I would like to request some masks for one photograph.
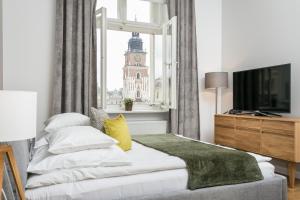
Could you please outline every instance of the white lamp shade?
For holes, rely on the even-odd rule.
[[[37,92],[17,91],[10,91],[0,90],[0,142],[7,142],[12,141],[23,140],[33,138],[36,136],[36,123],[37,101]]]

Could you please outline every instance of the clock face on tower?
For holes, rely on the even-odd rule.
[[[134,56],[135,62],[139,62],[137,63],[141,62],[141,56],[140,55],[136,55]]]

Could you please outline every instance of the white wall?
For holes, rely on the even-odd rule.
[[[223,13],[222,17],[223,21],[222,48],[222,69],[229,72],[251,68],[269,66],[287,63],[292,63],[292,111],[291,115],[300,116],[300,92],[297,88],[300,84],[300,80],[298,77],[300,73],[300,14],[300,0],[246,0],[242,1],[238,0],[223,0]],[[232,81],[230,81],[230,88],[224,95],[222,107],[224,111],[232,107]]]
[[[38,129],[39,131],[44,120],[48,118],[50,105],[52,76],[53,66],[55,30],[55,0],[25,0],[3,0],[3,75],[4,81],[3,85],[5,90],[23,90],[38,91]],[[20,106],[22,106],[22,101],[20,98]]]
[[[198,68],[199,82],[199,86],[200,116],[201,140],[209,142],[214,142],[214,129],[213,129],[215,109],[215,95],[214,90],[206,90],[204,87],[204,81],[205,73],[208,72],[221,71],[222,61],[221,56],[222,44],[221,40],[222,36],[222,0],[196,0],[195,3],[196,17],[197,39]]]
[[[3,45],[2,30],[2,12],[3,14],[2,7],[2,0],[0,0],[0,91],[3,87]]]
[[[229,72],[251,68],[269,66],[287,63],[292,63],[292,85],[291,89],[292,111],[290,115],[300,117],[300,92],[299,88],[300,82],[300,17],[300,0],[295,0],[223,0],[222,27],[222,69]],[[232,81],[230,81],[230,88],[224,92],[222,107],[223,111],[232,108]],[[287,173],[286,167],[286,163],[275,160],[276,170],[282,173]],[[300,168],[298,168],[297,178],[300,178]]]

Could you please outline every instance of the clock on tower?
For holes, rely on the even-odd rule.
[[[143,49],[143,40],[139,37],[139,33],[133,32],[131,37],[128,42],[128,50],[124,53],[125,59],[125,64],[123,68],[123,98],[131,98],[138,102],[147,102],[150,100],[149,95],[149,68],[146,64],[146,53]]]
[[[141,61],[141,56],[140,55],[136,55],[134,56],[135,62],[140,63]]]

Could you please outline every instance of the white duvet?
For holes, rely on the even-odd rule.
[[[48,146],[43,146],[38,149],[28,167],[27,172],[31,173],[40,174],[48,174],[52,172],[56,173],[58,171],[66,169],[79,169],[87,167],[95,167],[100,166],[105,167],[124,166],[132,164],[127,158],[126,154],[121,148],[116,145],[110,147],[105,149],[94,149],[62,154],[52,154],[48,152]]]
[[[32,188],[51,185],[56,184],[72,182],[85,180],[90,179],[97,179],[113,177],[131,175],[147,173],[158,171],[170,170],[177,169],[184,169],[186,166],[184,161],[179,158],[172,156],[166,154],[155,150],[150,148],[142,148],[140,144],[133,142],[132,150],[127,152],[127,161],[131,163],[130,166],[106,167],[101,166],[95,167],[86,167],[67,169],[59,170],[44,174],[40,175],[33,175],[27,180],[26,188]]]
[[[169,170],[184,169],[186,168],[185,162],[179,158],[161,152],[144,146],[140,144],[133,142],[132,150],[126,152],[128,160],[131,162],[131,166],[114,167],[92,167],[72,169],[59,170],[41,175],[33,175],[28,179],[26,187],[29,188],[33,188],[45,186],[49,186],[55,184],[68,183],[90,179],[98,179],[123,176],[140,174],[144,174],[152,172],[156,172]],[[274,167],[269,163],[265,163],[270,160],[270,158],[253,154],[259,164],[260,168],[270,168]],[[274,169],[267,172],[271,174],[274,173]],[[265,176],[263,169],[262,171],[263,175]]]

